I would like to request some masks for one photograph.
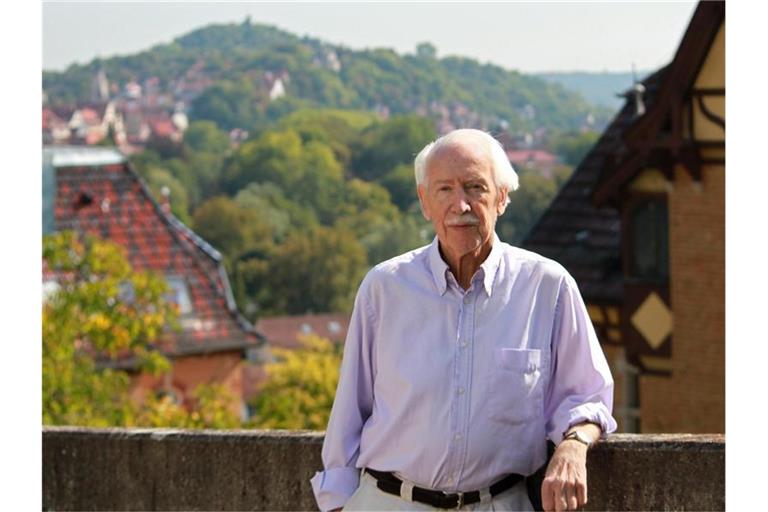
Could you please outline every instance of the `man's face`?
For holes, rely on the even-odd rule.
[[[495,185],[490,158],[483,145],[470,139],[441,147],[432,154],[426,169],[424,184],[420,185],[417,189],[424,216],[431,221],[443,249],[450,256],[456,258],[477,250],[492,238],[497,217],[504,212],[506,202],[507,192],[505,188],[500,189]]]

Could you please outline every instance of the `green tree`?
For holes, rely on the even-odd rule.
[[[519,245],[555,197],[561,184],[565,182],[572,171],[571,167],[561,166],[555,170],[554,178],[548,178],[537,173],[521,169],[519,175],[520,188],[510,195],[511,201],[505,213],[497,220],[497,232],[502,240],[514,245]]]
[[[43,420],[45,424],[65,424],[95,426],[125,425],[134,422],[135,410],[128,397],[129,376],[124,372],[108,369],[98,370],[95,360],[96,355],[112,358],[131,352],[138,357],[144,370],[156,373],[168,370],[168,360],[152,350],[150,344],[159,336],[163,328],[175,319],[176,308],[165,299],[166,285],[162,278],[143,272],[132,272],[121,247],[88,236],[82,237],[72,232],[61,232],[44,237],[43,256],[48,266],[60,276],[57,290],[44,300],[42,322],[43,346]],[[130,292],[130,300],[121,297]]]
[[[97,364],[97,360],[107,360],[130,354],[139,358],[139,371],[160,375],[170,370],[170,362],[151,346],[163,331],[176,326],[177,307],[167,300],[167,285],[161,277],[150,273],[133,271],[125,256],[123,248],[112,243],[72,232],[60,232],[44,237],[43,257],[49,267],[58,273],[58,288],[44,299],[42,321],[43,346],[42,369],[43,395],[43,423],[49,425],[178,427],[195,428],[231,428],[239,426],[239,417],[232,411],[234,396],[221,385],[200,385],[193,391],[194,405],[191,411],[175,403],[167,396],[162,397],[151,394],[144,403],[134,403],[129,396],[131,379],[128,373]]]
[[[318,224],[317,216],[313,209],[305,205],[301,205],[287,198],[281,189],[276,184],[269,182],[263,183],[253,182],[238,192],[234,199],[236,203],[242,207],[258,212],[260,218],[268,224],[272,233],[273,240],[277,243],[282,242],[290,230],[303,230]]]
[[[360,238],[360,242],[366,250],[369,266],[373,266],[388,259],[429,243],[434,235],[434,231],[431,225],[418,213],[414,213],[400,216],[398,220],[391,222],[379,222],[371,225],[366,235]]]
[[[191,224],[191,218],[189,214],[189,202],[187,189],[183,186],[181,182],[172,175],[171,171],[164,168],[152,165],[146,171],[145,177],[149,185],[151,191],[155,199],[159,202],[164,201],[163,194],[163,188],[167,187],[169,195],[168,198],[171,207],[171,211],[176,217],[187,225]]]
[[[239,74],[232,79],[220,80],[206,90],[192,102],[192,107],[196,119],[212,121],[224,129],[229,130],[236,128],[251,130],[264,119],[264,109],[267,100],[266,91],[257,87],[253,80],[244,74]]]
[[[304,348],[296,350],[272,349],[277,361],[266,366],[267,380],[254,402],[256,415],[253,421],[254,426],[263,428],[298,429],[322,430],[326,428],[337,387],[342,356],[340,346],[336,346],[329,340],[315,336],[306,336],[303,341]]]
[[[303,140],[317,140],[331,147],[336,158],[345,168],[349,167],[352,156],[350,146],[359,136],[360,132],[375,122],[377,118],[374,113],[362,111],[349,111],[334,109],[317,109],[303,108],[279,120],[278,127],[294,130],[301,135]]]
[[[273,183],[291,199],[302,206],[307,206],[315,211],[319,220],[326,225],[332,224],[336,217],[343,194],[344,184],[344,171],[330,146],[318,140],[303,140],[299,133],[291,129],[264,132],[254,140],[244,143],[233,156],[224,171],[223,182],[224,190],[233,195],[250,183]]]
[[[299,314],[309,312],[341,312],[350,310],[356,289],[367,266],[365,249],[349,231],[317,226],[302,232],[292,232],[284,242],[263,258],[255,258],[243,267],[252,271],[246,279],[246,286],[252,295],[260,297],[259,306],[265,314]]]
[[[417,44],[416,49],[416,53],[418,57],[425,59],[435,59],[437,55],[437,48],[429,42],[422,42]]]
[[[303,177],[305,170],[302,160],[303,143],[299,134],[292,130],[266,132],[253,140],[243,143],[233,155],[231,160],[224,169],[222,180],[222,184],[226,192],[233,195],[250,183],[255,182],[261,183],[270,182],[275,184],[284,191],[290,190]]]
[[[187,150],[189,151],[223,155],[229,148],[230,143],[228,134],[224,131],[220,129],[216,123],[212,121],[201,120],[191,122],[184,134],[184,139],[183,143]]]
[[[416,185],[413,163],[404,163],[396,166],[377,180],[389,193],[394,204],[403,212],[409,211],[418,200],[416,189]]]
[[[550,145],[555,153],[561,156],[564,162],[572,166],[578,165],[586,154],[595,144],[600,136],[600,132],[590,131],[584,132],[568,132],[557,135],[552,138]]]
[[[239,417],[232,409],[233,403],[236,403],[236,398],[230,390],[221,384],[200,384],[193,389],[192,396],[195,403],[191,411],[177,403],[168,395],[151,395],[139,410],[136,416],[134,426],[154,428],[224,429],[238,428],[242,426]]]
[[[407,164],[412,163],[415,156],[426,144],[435,139],[436,134],[432,122],[428,119],[415,116],[395,116],[387,121],[373,125],[364,132],[354,148],[352,165],[355,175],[366,180],[376,180],[391,170],[399,164]]]
[[[255,210],[243,207],[233,200],[225,196],[218,196],[208,200],[197,209],[193,216],[193,228],[203,238],[226,256],[231,261],[239,257],[246,251],[271,246],[272,236],[269,223]]]

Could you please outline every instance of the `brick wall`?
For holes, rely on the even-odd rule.
[[[724,166],[708,166],[704,168],[701,184],[697,184],[683,168],[678,167],[675,172],[674,188],[668,196],[670,230],[670,291],[674,320],[672,356],[672,377],[642,376],[640,380],[640,398],[642,410],[643,432],[688,432],[695,433],[724,432],[725,424],[725,172]]]
[[[243,360],[240,351],[234,351],[174,358],[172,362],[173,367],[171,373],[159,377],[143,374],[134,379],[131,396],[134,400],[141,401],[147,392],[151,390],[162,389],[171,390],[183,396],[185,402],[192,400],[192,393],[197,385],[204,384],[218,384],[223,385],[232,392],[235,398],[231,406],[231,411],[239,416],[241,412],[240,402],[243,397]]]

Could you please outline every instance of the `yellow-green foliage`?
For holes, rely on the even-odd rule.
[[[50,268],[59,272],[59,289],[45,299],[42,312],[43,350],[42,354],[43,422],[48,425],[117,426],[167,426],[221,428],[237,427],[240,420],[227,408],[233,399],[222,386],[201,386],[195,390],[196,408],[190,413],[168,399],[151,397],[142,405],[134,404],[129,397],[130,377],[122,370],[98,369],[94,359],[98,355],[112,357],[129,352],[139,359],[141,370],[157,375],[170,371],[170,362],[161,354],[150,348],[163,329],[176,325],[176,307],[166,300],[167,286],[162,277],[144,272],[133,272],[122,247],[109,242],[71,232],[61,232],[44,237],[43,256]]]
[[[193,392],[196,403],[192,411],[188,412],[184,407],[175,403],[170,396],[156,397],[152,396],[148,398],[139,411],[134,426],[152,427],[193,428],[224,429],[241,427],[241,423],[238,417],[231,411],[230,406],[236,397],[223,385],[198,385]]]
[[[257,410],[254,425],[263,428],[302,429],[324,430],[326,428],[337,386],[341,361],[341,349],[328,340],[317,336],[307,336],[302,339],[303,349],[289,350],[273,349],[277,361],[266,366],[268,380],[261,390],[254,404]]]

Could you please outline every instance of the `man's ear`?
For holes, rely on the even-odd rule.
[[[505,212],[507,205],[508,192],[508,188],[504,187],[499,189],[498,200],[496,207],[497,211],[497,215],[500,216]]]
[[[417,187],[417,193],[419,200],[421,210],[423,215],[426,220],[431,221],[431,219],[425,207],[425,201],[426,189],[424,185],[419,184]]]

